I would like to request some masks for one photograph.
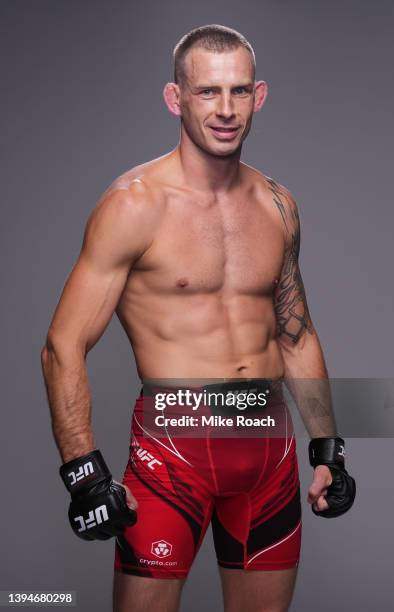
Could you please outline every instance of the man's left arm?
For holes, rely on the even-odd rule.
[[[318,336],[311,319],[299,266],[300,238],[300,222],[296,204],[288,190],[272,182],[271,186],[274,196],[274,200],[281,214],[285,232],[285,249],[282,269],[274,297],[274,305],[277,324],[277,339],[283,359],[285,383],[292,395],[308,432],[312,440],[310,446],[310,460],[315,469],[313,482],[308,493],[308,501],[312,504],[315,511],[326,511],[329,506],[325,498],[335,486],[338,465],[344,467],[343,458],[343,446],[338,435],[332,405],[328,375],[323,353]]]
[[[285,234],[285,246],[283,262],[280,278],[274,296],[274,303],[277,326],[277,339],[283,359],[285,381],[296,403],[306,428],[311,438],[336,435],[336,426],[332,406],[327,370],[318,335],[311,319],[299,266],[300,238],[300,223],[296,203],[286,189],[277,185],[275,203],[281,203],[281,211]]]

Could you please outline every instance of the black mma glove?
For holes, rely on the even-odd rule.
[[[68,514],[71,526],[75,534],[85,540],[106,540],[113,536],[121,535],[126,527],[135,524],[138,515],[126,505],[126,492],[123,486],[113,482],[111,474],[99,450],[95,450],[83,456],[70,461],[62,465],[59,471],[65,485],[71,494],[72,500],[70,504]]]
[[[349,510],[353,504],[356,493],[356,486],[355,481],[346,471],[344,465],[345,451],[343,438],[337,437],[323,437],[312,439],[309,444],[309,459],[311,466],[315,468],[318,465],[325,465],[329,468],[333,478],[332,484],[327,489],[327,494],[325,498],[328,504],[329,508],[322,511],[317,511],[312,507],[313,514],[327,518],[337,517],[343,514]]]

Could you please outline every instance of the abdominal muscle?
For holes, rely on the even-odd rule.
[[[275,338],[276,324],[271,296],[226,295],[222,292],[168,295],[143,294],[125,293],[116,313],[130,340],[134,353],[138,372],[141,379],[164,378],[169,379],[251,378],[279,378],[283,376],[283,361],[279,347]]]

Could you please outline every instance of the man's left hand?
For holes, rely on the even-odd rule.
[[[328,509],[328,504],[326,500],[327,490],[328,486],[331,485],[333,479],[329,468],[324,465],[319,465],[314,469],[313,481],[308,491],[308,496],[307,500],[315,511],[320,511]]]
[[[345,468],[345,451],[344,440],[339,437],[323,437],[311,439],[309,446],[309,455],[310,463],[314,469],[314,478],[308,493],[308,501],[312,506],[312,511],[317,515],[326,518],[338,517],[348,511],[353,505],[356,493],[356,486],[355,481],[348,473]]]

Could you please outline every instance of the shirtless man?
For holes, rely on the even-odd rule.
[[[74,500],[69,512],[74,531],[85,538],[117,536],[114,582],[114,611],[177,611],[182,587],[211,517],[226,612],[285,611],[291,602],[297,570],[301,532],[298,476],[294,437],[286,441],[286,451],[276,454],[274,440],[266,459],[264,488],[257,483],[230,496],[227,490],[209,491],[184,457],[175,457],[154,439],[139,440],[138,419],[135,423],[131,453],[145,444],[157,467],[155,476],[133,456],[121,484],[113,480],[95,446],[91,424],[91,399],[84,359],[102,335],[115,311],[131,343],[141,380],[152,379],[328,380],[319,338],[311,322],[298,265],[300,231],[296,203],[287,189],[240,161],[241,147],[251,127],[253,114],[261,109],[267,96],[267,83],[255,80],[254,50],[240,33],[222,26],[203,26],[184,36],[174,49],[175,81],[164,86],[164,98],[169,111],[181,120],[180,144],[170,153],[136,167],[116,179],[101,198],[88,220],[81,252],[63,290],[42,351],[42,363],[52,417],[53,432],[64,464],[60,473]],[[343,467],[343,440],[338,439],[328,391],[322,390],[317,414],[294,383],[289,382],[311,439],[310,457],[315,473],[307,497],[315,513],[331,516],[342,514],[354,503],[354,482]],[[176,493],[161,476],[178,471],[178,487],[190,477],[191,496]],[[242,482],[234,455],[220,469]],[[170,555],[169,541],[176,550],[171,553],[174,563],[159,563],[156,559]],[[93,521],[99,500],[102,517]],[[132,509],[138,508],[138,519],[135,525]],[[269,504],[271,511],[258,516]]]

